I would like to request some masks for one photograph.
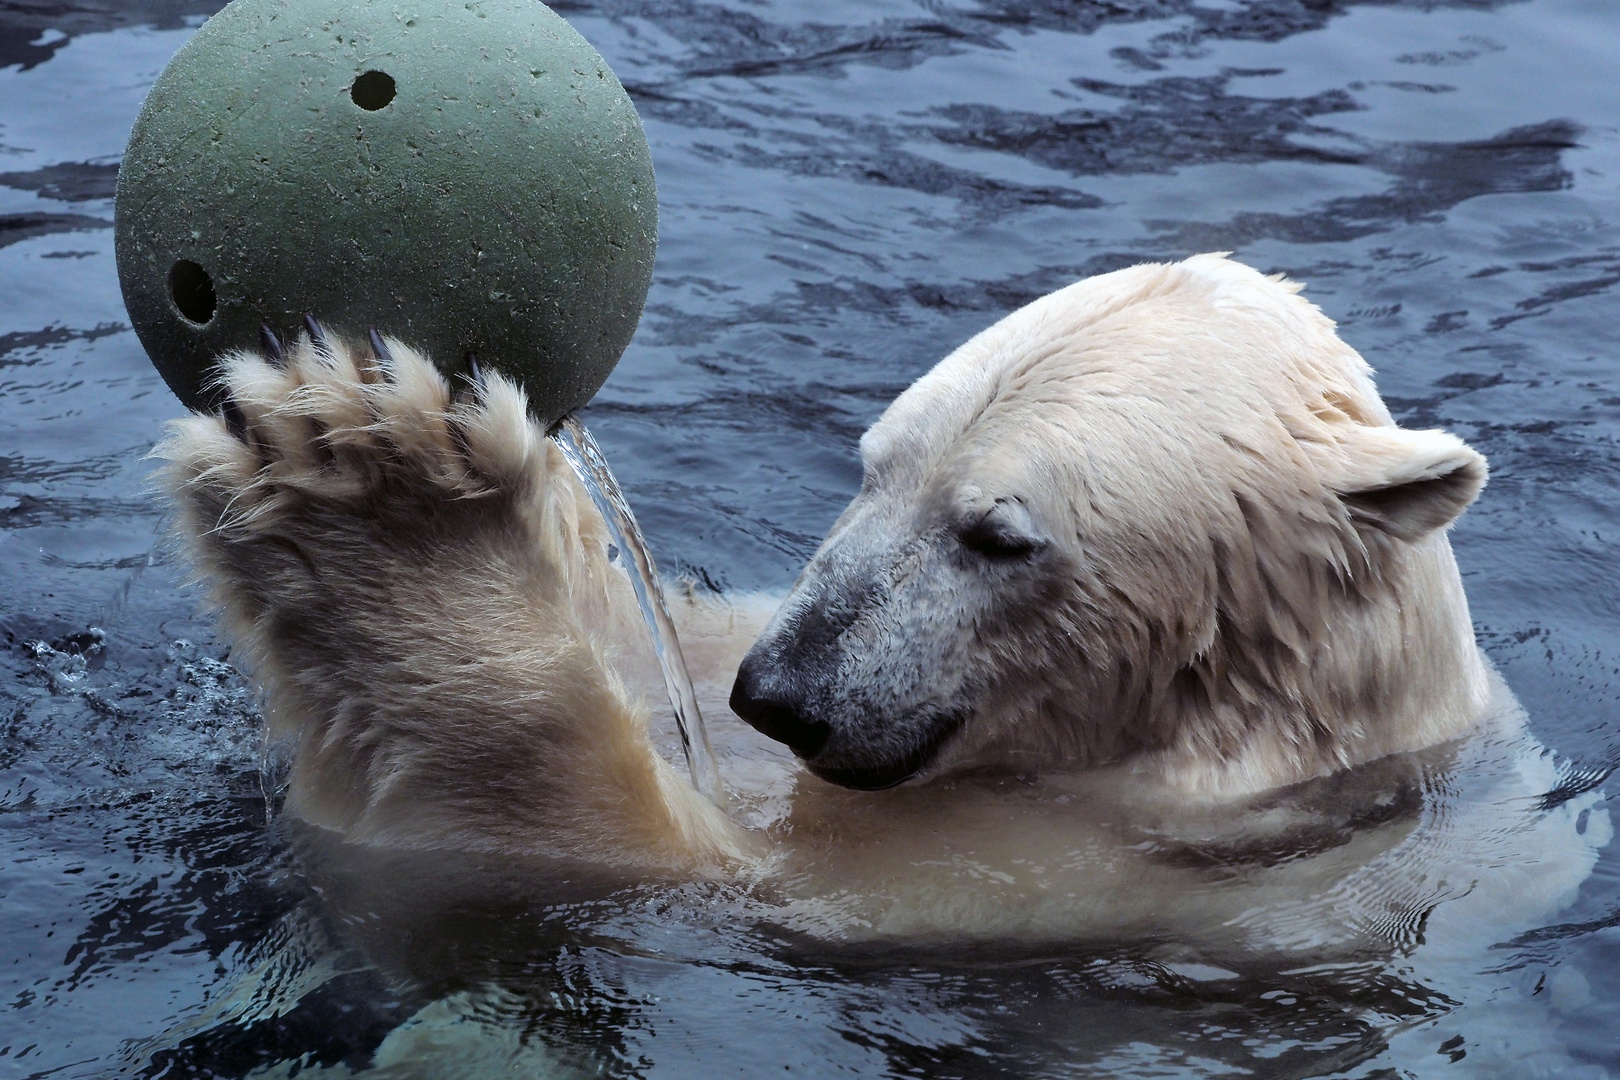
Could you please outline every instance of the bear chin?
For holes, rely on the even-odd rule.
[[[806,768],[818,778],[841,787],[861,791],[882,791],[915,780],[936,762],[943,749],[966,722],[966,713],[933,718],[925,725],[929,733],[916,747],[900,758],[889,762],[843,766],[817,761],[806,761]]]
[[[776,916],[817,934],[958,933],[1046,938],[1155,927],[1138,900],[1146,888],[1164,896],[1168,933],[1199,919],[1226,935],[1254,897],[1198,898],[1190,845],[1141,841],[1143,827],[1211,851],[1210,820],[1238,833],[1294,812],[1264,795],[1398,754],[1429,754],[1412,768],[1444,770],[1448,743],[1481,722],[1535,760],[1515,703],[1478,652],[1444,530],[1484,484],[1484,460],[1448,434],[1395,428],[1361,360],[1292,286],[1213,255],[1140,267],[1079,283],[1015,312],[950,355],[895,402],[861,442],[867,482],[786,598],[676,591],[674,612],[732,793],[725,810],[701,796],[666,761],[673,739],[651,719],[660,688],[631,589],[608,557],[608,533],[559,449],[530,417],[522,390],[496,373],[460,395],[407,344],[374,336],[369,347],[308,333],[276,356],[236,353],[222,360],[223,412],[177,420],[158,450],[180,540],[264,699],[269,734],[292,748],[285,809],[322,832],[377,851],[494,854],[529,865],[591,866],[603,881],[722,879],[780,891]],[[1277,859],[1277,886],[1303,903],[1350,872],[1338,861],[1312,875]],[[1356,866],[1402,848],[1415,821],[1372,816]],[[958,873],[968,855],[997,883],[1049,866],[1047,882],[985,893]],[[1113,851],[1115,861],[1075,861],[1083,850]],[[1491,860],[1454,842],[1453,858]]]

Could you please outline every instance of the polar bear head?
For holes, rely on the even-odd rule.
[[[881,788],[916,777],[986,767],[1026,771],[1152,759],[1224,777],[1216,786],[1258,789],[1450,736],[1477,709],[1484,679],[1445,529],[1481,490],[1485,460],[1449,433],[1395,428],[1363,361],[1294,286],[1213,254],[1170,265],[1144,265],[1080,282],[1022,308],[966,343],[901,395],[861,440],[864,483],[741,666],[732,707],[759,730],[790,745],[816,775],[855,788]]]

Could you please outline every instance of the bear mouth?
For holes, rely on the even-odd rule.
[[[968,717],[966,711],[939,715],[930,724],[927,736],[903,756],[884,763],[846,766],[819,763],[813,760],[805,761],[807,768],[820,779],[853,790],[876,791],[895,787],[913,779],[935,760],[943,746],[963,725]]]

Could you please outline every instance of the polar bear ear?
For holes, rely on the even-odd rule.
[[[1356,522],[1376,528],[1402,540],[1413,541],[1434,530],[1449,525],[1475,500],[1487,479],[1486,459],[1453,435],[1439,430],[1415,431],[1392,427],[1353,425],[1341,437],[1347,470],[1336,487],[1342,502]]]

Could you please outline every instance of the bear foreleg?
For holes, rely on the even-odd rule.
[[[603,862],[687,869],[740,857],[741,831],[669,768],[648,741],[645,714],[606,661],[615,622],[603,525],[558,449],[531,418],[521,389],[495,373],[457,395],[427,359],[393,340],[360,349],[312,329],[280,356],[238,352],[220,361],[223,413],[176,420],[155,455],[167,461],[160,478],[177,506],[177,532],[264,698],[270,732],[294,744],[287,810],[355,840],[392,845],[538,853]]]

